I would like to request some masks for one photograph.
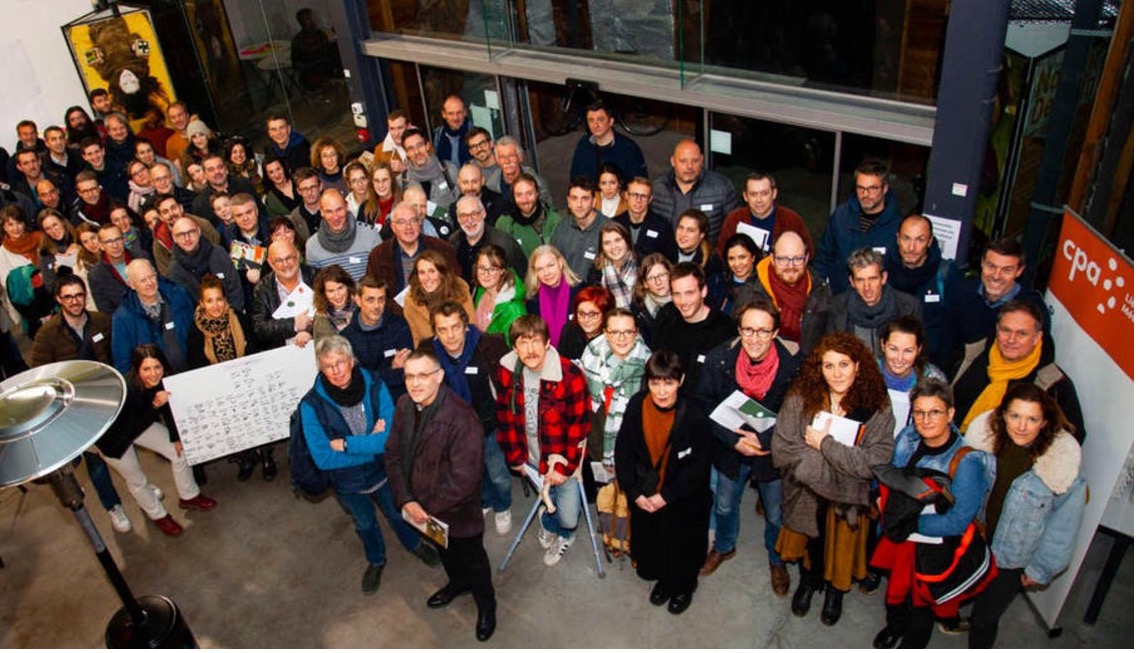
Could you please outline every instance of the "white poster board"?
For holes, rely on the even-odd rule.
[[[955,260],[966,258],[966,253],[961,253],[961,257],[956,255],[959,244],[961,225],[959,220],[931,215],[926,215],[932,224],[934,234],[940,247],[942,258]]]
[[[170,394],[170,405],[183,445],[186,458],[192,465],[216,459],[287,437],[289,417],[301,398],[313,385],[317,372],[313,344],[301,348],[290,345],[168,377],[163,381]]]
[[[1088,483],[1089,500],[1085,507],[1072,561],[1067,571],[1056,578],[1046,590],[1026,594],[1049,627],[1053,628],[1095,533],[1117,488],[1134,441],[1134,401],[1119,399],[1134,397],[1133,370],[1133,264],[1080,219],[1069,211],[1065,216],[1045,301],[1052,315],[1052,336],[1055,342],[1056,362],[1074,383],[1079,396],[1087,433],[1082,450],[1082,472]]]

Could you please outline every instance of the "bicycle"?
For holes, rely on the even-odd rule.
[[[637,136],[650,136],[661,132],[672,119],[673,109],[670,103],[629,96],[601,95],[597,83],[579,80],[567,79],[565,87],[565,94],[555,110],[541,112],[540,123],[545,132],[553,136],[561,136],[572,132],[584,121],[587,107],[599,99],[604,99],[617,124],[628,133]]]

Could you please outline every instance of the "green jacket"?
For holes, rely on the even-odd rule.
[[[517,208],[500,216],[494,226],[504,232],[517,241],[528,259],[539,245],[550,243],[554,231],[558,224],[562,221],[562,217],[553,208],[542,204],[547,214],[539,234],[532,226],[518,223],[514,214]]]
[[[512,270],[514,284],[512,298],[507,299],[500,294],[493,310],[490,323],[486,331],[489,334],[501,334],[511,346],[508,333],[511,325],[517,318],[526,314],[525,301],[525,288],[524,283]],[[478,286],[474,294],[473,303],[476,309],[486,291],[484,287]],[[503,293],[508,295],[509,290],[505,289]]]

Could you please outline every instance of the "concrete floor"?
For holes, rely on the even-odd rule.
[[[292,496],[286,472],[269,484],[257,477],[237,483],[233,464],[211,463],[206,491],[221,503],[215,513],[187,515],[177,508],[169,466],[145,453],[143,467],[167,495],[165,504],[186,529],[181,539],[167,538],[148,522],[128,496],[126,510],[136,526],[134,533],[116,534],[91,491],[88,508],[135,594],[164,594],[177,602],[203,648],[384,648],[480,647],[473,635],[476,609],[467,596],[443,610],[427,610],[424,600],[446,581],[441,569],[429,569],[400,548],[384,523],[389,559],[379,594],[364,597],[358,586],[366,563],[350,519],[331,498],[315,505]],[[627,562],[607,565],[607,578],[596,578],[588,541],[581,536],[558,567],[544,568],[532,529],[506,572],[493,574],[499,603],[498,631],[486,646],[538,648],[867,648],[884,621],[882,591],[871,597],[853,591],[846,597],[844,617],[835,628],[819,624],[820,599],[805,618],[791,616],[789,599],[771,595],[753,494],[748,491],[738,555],[701,583],[690,610],[678,617],[648,603],[649,584],[637,578]],[[102,647],[105,624],[120,605],[77,524],[45,486],[31,485],[26,496],[12,488],[0,491],[0,554],[7,566],[0,570],[0,647]],[[1036,648],[1133,647],[1133,554],[1128,553],[1097,626],[1084,625],[1081,618],[1106,553],[1106,544],[1097,540],[1060,620],[1063,635],[1051,640],[1024,598],[1018,598],[1004,618],[999,646]],[[512,538],[495,535],[489,519],[486,546],[496,569]],[[964,648],[967,638],[933,633],[932,647]],[[515,532],[530,504],[515,481]],[[83,468],[76,475],[89,488]]]

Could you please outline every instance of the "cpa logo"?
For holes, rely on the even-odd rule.
[[[1077,275],[1082,272],[1092,287],[1099,288],[1101,280],[1101,289],[1110,295],[1106,300],[1098,303],[1096,307],[1100,314],[1105,314],[1108,309],[1112,310],[1118,307],[1119,299],[1113,291],[1117,289],[1121,292],[1125,285],[1126,279],[1118,273],[1119,263],[1113,255],[1109,257],[1106,264],[1107,271],[1096,262],[1091,260],[1087,252],[1078,247],[1072,240],[1066,240],[1062,246],[1063,257],[1071,262],[1068,275],[1068,280],[1073,283]],[[1108,278],[1103,279],[1104,275]]]

